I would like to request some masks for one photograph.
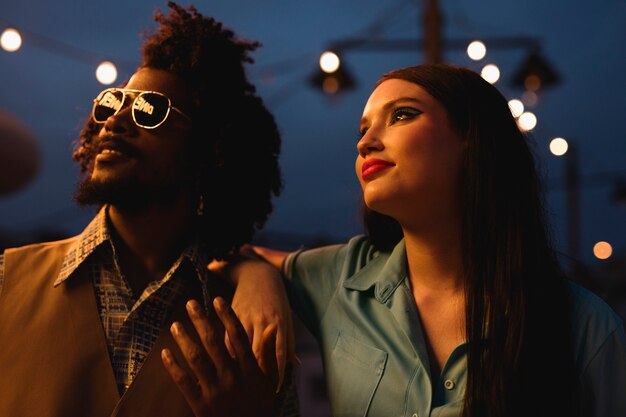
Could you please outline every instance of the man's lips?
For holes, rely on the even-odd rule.
[[[366,180],[373,175],[381,171],[391,167],[395,166],[395,164],[391,162],[380,159],[368,159],[363,163],[362,168],[362,176],[363,180]]]
[[[138,156],[139,152],[136,148],[120,138],[114,136],[112,137],[106,137],[100,140],[97,147],[96,157],[100,161],[114,161],[123,158],[134,158]]]

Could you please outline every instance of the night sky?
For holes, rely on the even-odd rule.
[[[308,1],[270,0],[256,1],[212,0],[195,4],[203,14],[215,16],[242,37],[261,41],[264,46],[253,55],[257,62],[248,68],[250,76],[276,118],[283,136],[282,167],[286,185],[266,229],[270,233],[302,236],[303,240],[319,236],[341,241],[361,231],[358,210],[360,193],[353,169],[361,110],[376,79],[387,70],[421,63],[421,50],[390,52],[348,50],[342,61],[356,78],[356,89],[331,97],[314,90],[307,81],[317,66],[319,56],[331,42],[348,38],[421,39],[421,1],[325,0]],[[612,197],[618,177],[626,181],[626,46],[626,2],[622,0],[569,1],[451,0],[440,3],[445,18],[443,33],[446,39],[476,39],[524,36],[540,38],[542,54],[561,76],[561,84],[539,92],[539,103],[531,109],[538,117],[538,125],[530,137],[549,185],[548,210],[560,250],[566,251],[566,196],[564,182],[567,155],[558,159],[548,151],[549,139],[561,135],[577,148],[579,157],[581,213],[581,251],[585,261],[596,266],[591,249],[600,239],[610,242],[616,252],[626,253],[626,202],[619,206]],[[41,47],[25,33],[21,50],[11,53],[0,50],[0,108],[25,123],[38,140],[41,161],[37,177],[17,192],[0,196],[0,232],[24,236],[43,229],[69,235],[80,232],[93,215],[93,210],[77,208],[71,200],[79,170],[70,157],[72,144],[91,109],[92,100],[104,87],[95,80],[95,69],[100,60],[108,59],[119,64],[119,83],[128,78],[139,61],[140,32],[154,26],[151,17],[156,7],[165,7],[165,2],[146,1],[6,0],[0,4],[0,31],[10,25],[90,52],[91,63],[71,59],[58,50]],[[445,61],[479,70],[488,62],[499,65],[502,75],[496,84],[507,98],[521,97],[521,90],[512,86],[509,80],[528,52],[523,48],[488,50],[487,57],[478,63],[471,61],[463,50],[445,50]]]

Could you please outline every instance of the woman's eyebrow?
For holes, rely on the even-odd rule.
[[[423,105],[424,103],[420,100],[418,98],[412,97],[401,97],[389,101],[383,105],[383,109],[387,110],[388,109],[398,103],[408,101],[413,102],[419,105]]]
[[[405,96],[407,97],[401,97],[391,100],[387,102],[382,106],[382,110],[387,111],[398,103],[402,102],[406,102],[408,101],[423,106],[424,102],[415,97],[411,97]],[[360,127],[363,128],[363,126],[368,124],[369,119],[366,117],[362,117],[360,123]]]

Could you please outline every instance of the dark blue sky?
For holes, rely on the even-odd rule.
[[[243,37],[260,40],[265,46],[255,53],[256,63],[248,72],[276,117],[284,138],[282,164],[286,186],[266,230],[278,232],[346,238],[360,231],[358,216],[359,191],[353,168],[359,116],[374,82],[384,71],[421,62],[422,52],[350,52],[343,60],[357,79],[357,88],[344,95],[329,98],[308,87],[307,79],[316,66],[319,55],[331,41],[355,36],[397,39],[420,38],[421,1],[327,0],[306,1],[284,0],[245,1],[217,0],[195,3],[201,12],[216,17]],[[615,182],[609,177],[596,182],[589,180],[599,173],[610,172],[626,180],[626,126],[623,119],[626,106],[626,3],[622,0],[569,1],[521,0],[453,0],[440,2],[445,18],[444,36],[448,38],[475,38],[525,36],[540,37],[543,54],[562,76],[562,84],[541,93],[539,103],[534,109],[539,124],[531,137],[551,186],[548,197],[550,215],[561,250],[565,250],[565,226],[564,159],[551,156],[546,145],[553,136],[566,136],[579,149],[581,174],[585,185],[581,188],[582,250],[584,259],[592,262],[591,247],[599,240],[609,241],[617,252],[626,252],[626,207],[615,204],[611,198]],[[45,228],[70,233],[78,233],[91,218],[91,212],[75,208],[71,198],[78,172],[70,157],[72,143],[89,113],[93,97],[103,88],[94,78],[97,60],[92,64],[78,62],[33,46],[26,37],[22,48],[13,54],[0,50],[0,106],[28,125],[39,141],[42,160],[38,176],[20,191],[0,197],[0,230],[23,233]],[[0,30],[7,24],[24,28],[116,61],[138,62],[141,31],[153,26],[151,16],[156,7],[166,2],[145,1],[23,0],[0,3]],[[489,61],[498,64],[503,75],[497,85],[509,99],[522,94],[508,84],[512,73],[525,56],[524,49],[490,50],[484,62],[476,64],[462,52],[446,51],[446,61],[478,69]],[[119,81],[131,75],[122,69]]]

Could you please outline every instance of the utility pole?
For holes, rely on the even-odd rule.
[[[442,38],[441,34],[442,24],[442,14],[439,8],[438,0],[425,0],[425,6],[423,16],[424,38],[424,53],[425,63],[430,64],[434,64],[443,62],[442,49]]]
[[[566,197],[567,243],[568,253],[574,262],[572,266],[571,273],[576,281],[583,279],[580,266],[581,261],[580,240],[580,201],[579,197],[580,181],[577,150],[571,142],[566,157]]]

